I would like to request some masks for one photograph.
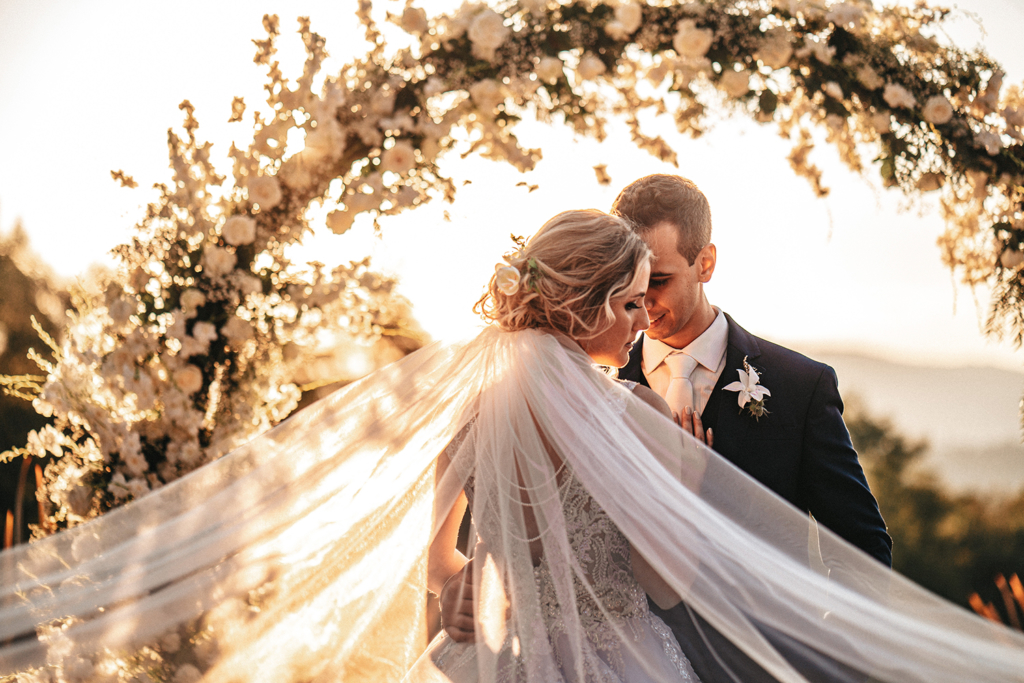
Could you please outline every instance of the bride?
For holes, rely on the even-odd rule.
[[[24,681],[433,681],[696,681],[684,657],[690,643],[678,643],[648,608],[645,595],[663,607],[681,601],[736,646],[715,655],[726,672],[738,670],[734,656],[750,658],[775,681],[1024,682],[1024,637],[932,596],[814,523],[679,429],[656,400],[594,368],[623,363],[630,338],[647,323],[642,301],[649,254],[623,222],[593,210],[558,215],[496,271],[480,307],[495,324],[467,344],[429,346],[317,403],[219,461],[86,525],[0,554],[0,672]],[[471,590],[475,643],[458,643],[443,634],[426,651],[426,591],[455,590],[464,577]],[[478,540],[471,563],[455,550],[454,535],[468,505]]]
[[[520,505],[509,517],[522,516],[517,535],[528,540],[526,547],[511,546],[517,555],[504,556],[509,519],[495,518],[486,499],[477,499],[477,470],[496,466],[482,459],[499,454],[474,449],[478,417],[473,417],[444,451],[437,466],[441,478],[456,462],[465,490],[451,509],[437,511],[444,520],[429,550],[428,587],[440,595],[447,586],[459,591],[468,560],[455,549],[457,533],[469,499],[482,501],[472,507],[482,551],[502,578],[519,575],[510,585],[528,582],[532,573],[543,622],[525,624],[519,612],[513,612],[496,656],[498,680],[525,680],[524,644],[509,633],[532,627],[547,632],[548,647],[557,666],[548,680],[638,681],[643,680],[698,680],[666,623],[649,611],[645,590],[665,609],[678,603],[678,598],[631,546],[579,482],[568,463],[549,442],[529,459],[546,456],[549,462],[533,461],[545,485],[529,485],[523,473],[508,467],[503,475],[516,480],[510,489],[499,480],[491,491],[514,502],[518,491]],[[650,325],[643,302],[650,273],[651,251],[624,219],[593,210],[563,212],[547,222],[519,252],[498,268],[477,308],[490,320],[506,332],[534,330],[551,337],[571,353],[603,367],[620,367],[627,362],[632,340]],[[407,680],[429,680],[437,670],[456,681],[477,678],[477,648],[459,645],[444,631]],[[565,532],[567,546],[548,538],[551,520],[542,528],[535,510],[544,499],[559,501],[561,510],[552,512]],[[630,382],[621,385],[668,416],[668,405],[650,389]],[[482,591],[506,592],[505,584],[476,572]],[[634,639],[625,648],[618,635],[627,631]],[[623,410],[628,398],[616,395],[616,400]],[[563,614],[561,597],[567,600],[570,614]],[[581,632],[575,634],[569,624],[575,619]]]

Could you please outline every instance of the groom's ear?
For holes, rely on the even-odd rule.
[[[717,251],[714,243],[708,243],[699,253],[695,263],[699,266],[698,281],[702,283],[706,283],[710,281],[715,268],[717,257]]]

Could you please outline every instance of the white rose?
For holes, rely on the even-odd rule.
[[[504,101],[504,94],[498,82],[492,79],[484,79],[472,85],[469,89],[471,99],[476,106],[483,112],[490,114],[496,109],[498,105]]]
[[[935,173],[924,173],[917,182],[917,188],[923,192],[927,192],[940,189],[944,183],[945,179],[941,174]]]
[[[749,74],[745,71],[726,70],[722,75],[719,82],[719,87],[732,97],[739,97],[748,93],[750,89],[749,84]]]
[[[198,367],[187,363],[185,366],[174,373],[174,382],[185,395],[191,395],[203,387],[203,378],[202,373]]]
[[[709,29],[697,29],[695,20],[691,19],[678,21],[677,31],[673,39],[673,45],[676,52],[681,56],[692,58],[704,57],[714,40],[714,32]]]
[[[607,68],[605,64],[596,56],[591,53],[587,53],[581,60],[576,70],[581,80],[592,80],[606,72]]]
[[[206,297],[202,292],[193,288],[189,288],[184,291],[180,298],[180,305],[187,318],[194,316],[197,309],[206,303]]]
[[[212,245],[208,245],[204,250],[202,260],[202,264],[207,275],[212,278],[218,278],[228,273],[233,270],[237,262],[237,257],[225,249]]]
[[[504,24],[504,17],[490,8],[486,8],[475,17],[469,27],[467,33],[472,45],[472,53],[475,58],[491,61],[494,59],[496,50],[503,44],[511,31]]]
[[[836,100],[842,100],[844,96],[843,90],[839,84],[834,81],[828,81],[822,86],[822,90],[830,97]]]
[[[222,234],[226,242],[233,246],[239,246],[251,244],[255,240],[256,232],[256,220],[245,216],[235,215],[227,220],[222,230]]]
[[[616,20],[625,26],[630,33],[636,31],[640,26],[642,22],[642,6],[632,2],[625,2],[616,7],[614,15]]]
[[[207,344],[217,339],[218,335],[215,327],[212,323],[205,321],[197,321],[193,327],[191,336],[199,341]]]
[[[408,6],[404,10],[401,17],[401,26],[406,32],[414,34],[421,34],[426,32],[429,28],[425,9]]]
[[[883,86],[885,82],[870,66],[864,65],[857,70],[856,77],[864,86],[871,90],[875,90]]]
[[[614,14],[614,20],[608,23],[605,27],[605,32],[615,40],[625,40],[632,34],[639,29],[642,21],[642,10],[641,6],[632,2],[626,2],[616,6]]]
[[[903,86],[898,84],[888,83],[885,87],[883,94],[883,98],[890,107],[895,108],[900,107],[912,109],[916,106],[917,102],[913,95]]]
[[[255,204],[258,204],[261,210],[266,211],[273,209],[279,204],[282,198],[282,194],[278,180],[272,176],[259,176],[248,179],[247,188],[249,201]]]
[[[757,49],[756,56],[764,65],[776,70],[787,65],[793,53],[788,31],[783,27],[777,27],[768,31],[765,35],[765,40]]]
[[[974,144],[978,147],[983,147],[989,155],[994,156],[998,154],[1002,148],[1002,142],[998,134],[991,131],[986,130],[978,133],[975,137]]]
[[[520,284],[521,276],[520,271],[515,267],[504,264],[496,264],[495,269],[496,273],[495,278],[497,287],[501,293],[507,296],[511,296],[518,292]]]
[[[923,118],[929,123],[937,125],[941,125],[949,122],[953,115],[953,109],[947,98],[941,95],[935,95],[926,100],[922,112]]]
[[[355,211],[343,210],[336,210],[329,213],[326,218],[326,224],[329,229],[336,234],[343,234],[349,230],[353,223],[355,215]]]
[[[550,84],[556,83],[563,75],[563,63],[559,58],[548,56],[541,59],[535,70],[537,77],[543,82]]]
[[[411,143],[406,140],[401,140],[389,149],[383,152],[381,158],[380,171],[389,171],[400,174],[406,174],[415,167],[415,160],[414,149]]]
[[[228,322],[221,328],[221,333],[227,339],[232,342],[240,344],[252,339],[253,335],[253,329],[250,322],[236,316],[232,316]]]

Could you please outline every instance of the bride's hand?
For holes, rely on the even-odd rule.
[[[455,573],[447,580],[438,597],[441,615],[441,626],[455,642],[475,642],[475,634],[473,604],[473,560],[470,560],[460,571]]]
[[[676,418],[681,427],[688,433],[702,443],[706,444],[709,448],[713,446],[713,433],[711,427],[705,431],[699,414],[687,407],[683,414],[676,414]]]

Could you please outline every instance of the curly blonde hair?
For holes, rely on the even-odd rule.
[[[642,265],[650,260],[651,253],[628,219],[593,209],[564,211],[548,221],[517,251],[505,256],[506,263],[520,272],[519,290],[508,296],[499,289],[497,272],[489,281],[487,291],[473,307],[483,318],[509,331],[541,327],[554,328],[577,340],[591,338],[605,331],[616,319],[609,300],[631,288]]]

